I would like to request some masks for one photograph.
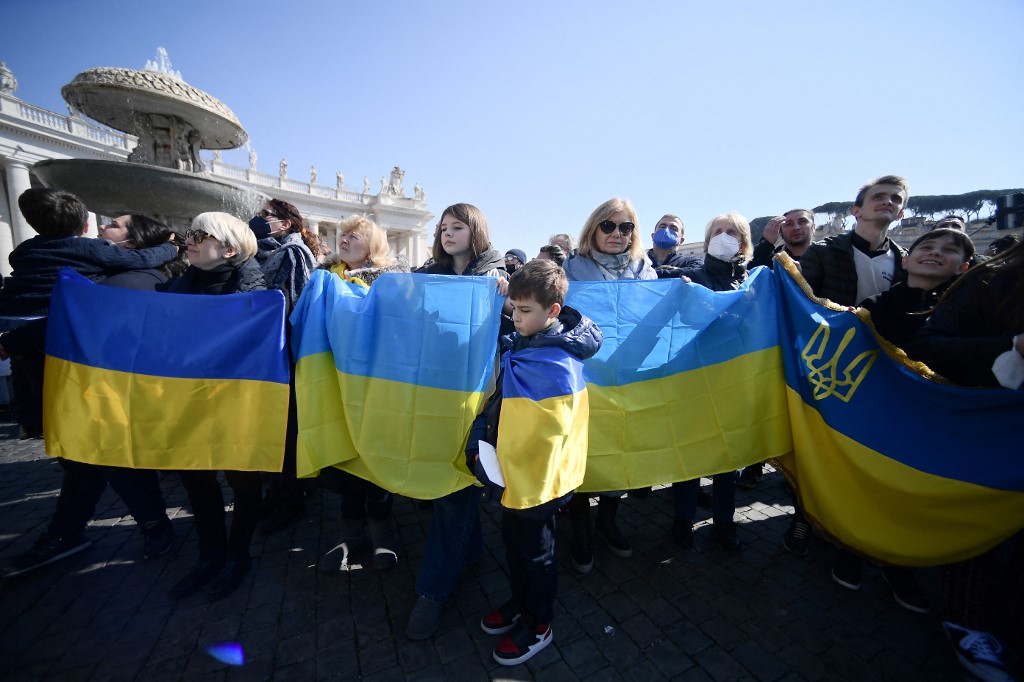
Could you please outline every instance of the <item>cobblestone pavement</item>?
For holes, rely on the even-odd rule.
[[[781,474],[769,473],[755,491],[738,491],[741,551],[731,554],[711,543],[707,522],[698,529],[695,550],[682,550],[668,538],[672,511],[670,490],[661,487],[646,499],[626,499],[619,517],[636,550],[631,559],[617,559],[597,542],[595,571],[578,577],[569,568],[567,521],[559,529],[561,575],[552,646],[524,665],[505,669],[490,658],[496,639],[481,632],[478,619],[508,596],[497,516],[483,513],[486,554],[467,571],[434,639],[415,643],[404,637],[405,621],[415,599],[414,583],[431,511],[402,497],[394,505],[404,550],[396,570],[377,573],[366,552],[364,567],[327,576],[316,569],[317,558],[335,543],[340,502],[333,494],[318,490],[310,496],[307,517],[291,528],[253,543],[254,570],[237,592],[214,604],[200,594],[176,601],[166,589],[187,572],[197,559],[192,523],[181,483],[173,473],[161,479],[176,535],[174,552],[151,562],[142,561],[142,539],[121,501],[108,490],[87,533],[95,544],[67,560],[0,583],[0,678],[16,680],[325,679],[364,680],[953,680],[962,678],[936,617],[911,613],[895,604],[877,568],[869,565],[860,593],[836,586],[829,577],[833,548],[818,540],[805,560],[786,554],[780,543],[791,511]],[[0,427],[0,564],[7,565],[45,529],[59,487],[60,466],[44,456],[42,441],[16,441],[14,426]],[[247,660],[237,668],[220,663],[206,651],[210,645],[240,642]],[[920,574],[933,603],[937,601],[938,573],[931,569]]]

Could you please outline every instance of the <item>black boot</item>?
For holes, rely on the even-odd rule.
[[[217,576],[224,566],[225,562],[223,558],[217,559],[201,559],[195,568],[171,588],[170,592],[172,596],[180,598],[190,595]]]
[[[616,555],[622,558],[629,558],[632,554],[633,550],[629,542],[617,526],[616,517],[622,498],[599,496],[597,522],[597,532],[608,545],[610,550]]]
[[[572,568],[578,573],[583,574],[589,573],[593,569],[592,532],[590,522],[590,508],[589,497],[585,494],[575,494],[568,504],[572,533],[570,552]]]
[[[217,600],[227,596],[235,591],[249,572],[251,567],[251,559],[247,556],[228,560],[220,574],[210,585],[209,595],[212,600]]]

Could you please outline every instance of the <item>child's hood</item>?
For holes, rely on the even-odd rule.
[[[563,306],[558,318],[562,330],[547,333],[541,332],[535,335],[530,343],[530,347],[556,346],[561,347],[581,360],[591,357],[597,353],[603,342],[603,335],[599,327],[592,320],[570,306]]]

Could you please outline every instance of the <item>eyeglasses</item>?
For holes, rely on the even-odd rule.
[[[275,218],[279,220],[278,216],[272,212],[265,209],[259,211],[257,215],[262,218],[266,219],[271,218]]]
[[[190,229],[185,231],[185,240],[192,240],[193,244],[199,245],[208,238],[216,239],[206,232],[199,230],[192,230]]]
[[[604,234],[609,235],[613,233],[617,228],[622,236],[629,236],[635,228],[634,222],[625,222],[617,224],[610,220],[606,220],[599,223],[598,226]]]

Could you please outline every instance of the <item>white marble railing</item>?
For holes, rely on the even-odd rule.
[[[371,196],[355,191],[294,180],[226,163],[213,159],[204,161],[205,167],[214,175],[234,180],[238,180],[266,187],[279,188],[294,192],[355,203],[366,203]],[[413,198],[384,195],[383,199],[388,203],[396,205],[407,205],[411,207],[421,207],[422,203]]]
[[[213,173],[222,176],[238,180],[249,180],[248,173],[245,169],[238,167],[226,165],[222,163],[210,162],[206,164],[211,167]]]
[[[18,111],[20,117],[46,127],[66,132],[70,132],[70,118],[47,110],[19,102]]]
[[[107,127],[93,123],[81,118],[67,116],[28,104],[8,95],[0,95],[0,112],[41,126],[77,137],[85,138],[93,142],[129,152],[136,142],[134,137]]]
[[[105,128],[81,121],[72,121],[72,133],[79,127],[84,128],[86,136],[95,141],[105,145],[117,147],[126,151],[130,151],[134,146],[128,135],[120,132]]]

